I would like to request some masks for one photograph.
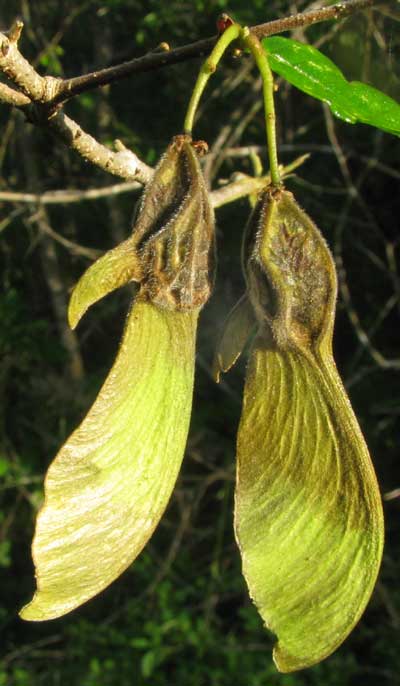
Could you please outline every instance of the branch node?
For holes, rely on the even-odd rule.
[[[163,41],[150,52],[152,53],[169,52],[171,49],[170,45],[167,42]]]
[[[204,73],[208,74],[212,74],[215,73],[217,67],[216,66],[214,62],[209,59],[207,59],[204,64]]]
[[[20,107],[24,113],[26,118],[29,123],[39,126],[45,126],[50,120],[56,116],[60,108],[59,106],[48,106],[47,107],[45,103],[32,101],[28,105]]]
[[[123,142],[119,139],[115,139],[114,144],[115,149],[117,152],[121,152],[122,151],[127,150],[127,149]]]
[[[130,178],[135,177],[138,173],[139,166],[139,162],[137,156],[133,152],[126,148],[124,148],[116,153],[116,159],[118,163],[122,164],[127,171]]]
[[[23,21],[19,19],[16,19],[7,33],[10,42],[16,44],[18,44],[24,25]]]
[[[43,76],[43,94],[41,99],[43,103],[48,103],[52,101],[58,93],[60,89],[60,85],[63,83],[63,79],[58,77],[48,76]]]
[[[10,40],[9,42],[8,38],[5,38],[1,44],[0,49],[3,56],[5,57],[8,55],[10,48]]]

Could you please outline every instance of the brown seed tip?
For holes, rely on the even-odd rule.
[[[199,156],[203,156],[207,154],[208,152],[208,145],[206,141],[202,140],[197,140],[199,141],[193,141],[191,146],[195,149]]]
[[[185,133],[183,134],[179,134],[173,137],[173,145],[175,149],[179,152],[181,152],[183,148],[186,143],[191,143],[192,139],[190,135]]]

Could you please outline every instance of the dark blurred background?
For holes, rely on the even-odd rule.
[[[65,618],[46,623],[26,623],[16,615],[34,589],[30,544],[45,471],[58,448],[89,407],[114,358],[132,293],[123,288],[92,308],[74,334],[66,324],[66,306],[72,286],[98,252],[110,248],[128,235],[137,192],[71,204],[45,205],[0,201],[0,257],[2,289],[0,295],[0,496],[0,615],[1,639],[0,686],[170,686],[274,686],[350,686],[399,683],[400,663],[399,461],[400,415],[400,277],[399,273],[400,139],[362,125],[350,125],[334,119],[322,104],[280,81],[276,98],[280,158],[284,164],[309,151],[311,158],[286,183],[321,229],[335,255],[341,280],[334,345],[336,360],[371,451],[383,495],[386,518],[386,545],[380,577],[367,611],[356,629],[335,654],[314,668],[291,675],[278,675],[271,658],[272,639],[248,598],[232,527],[235,437],[240,411],[245,359],[217,387],[210,376],[213,350],[223,318],[243,291],[240,263],[241,232],[250,206],[246,198],[217,210],[219,263],[215,293],[201,316],[193,414],[186,456],[173,498],[153,538],[134,565],[105,592]],[[221,11],[230,11],[240,22],[252,25],[317,5],[295,0],[203,0],[181,1],[132,0],[10,0],[0,6],[0,28],[7,29],[17,15],[26,23],[19,49],[42,73],[70,77],[141,55],[166,40],[173,48],[215,34],[215,19]],[[106,145],[118,138],[152,166],[174,133],[179,132],[200,62],[196,60],[151,73],[140,74],[95,92],[82,95],[66,106],[66,112]],[[261,158],[266,165],[260,85],[248,58],[227,57],[207,88],[194,134],[207,140],[212,152],[205,160],[207,179],[214,190],[238,172],[253,173],[248,146],[260,146]],[[20,113],[0,105],[0,191],[40,192],[53,190],[98,188],[120,182],[86,163],[43,130],[26,123]],[[337,24],[328,22],[290,35],[316,45],[335,61],[349,79],[365,80],[400,101],[400,13],[398,3],[391,2]]]

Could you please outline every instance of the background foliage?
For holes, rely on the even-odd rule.
[[[67,330],[65,308],[70,288],[90,262],[80,251],[59,243],[60,236],[78,245],[104,251],[128,235],[135,193],[91,202],[38,207],[31,204],[0,203],[0,251],[2,290],[0,296],[1,411],[0,494],[1,653],[0,686],[47,686],[68,683],[84,686],[163,686],[178,684],[225,686],[396,684],[400,672],[399,497],[386,499],[387,542],[380,580],[363,620],[338,652],[318,667],[292,675],[278,675],[270,658],[272,641],[247,597],[232,529],[232,509],[235,435],[240,409],[244,361],[217,388],[210,377],[213,348],[221,320],[241,293],[240,236],[249,206],[246,199],[218,210],[219,268],[215,294],[202,315],[194,407],[186,458],[175,494],[156,534],[133,567],[100,596],[63,619],[41,624],[23,623],[16,612],[34,590],[29,547],[44,471],[62,442],[87,409],[111,364],[131,294],[126,289],[108,298],[87,315],[76,336]],[[383,495],[399,487],[400,327],[399,227],[400,201],[399,139],[371,128],[334,121],[325,107],[281,81],[277,95],[280,152],[283,163],[307,151],[313,156],[287,184],[320,227],[335,253],[341,281],[335,340],[336,359],[372,453]],[[166,40],[174,47],[213,34],[216,14],[228,8],[226,0],[197,0],[190,3],[129,0],[78,1],[12,0],[0,8],[0,26],[5,29],[18,14],[26,23],[20,49],[46,73],[71,76],[142,54]],[[180,126],[199,65],[197,61],[135,77],[78,98],[65,109],[105,144],[119,137],[152,165]],[[206,172],[213,187],[236,172],[253,173],[247,146],[264,144],[260,87],[247,59],[227,58],[207,92],[195,132],[210,143],[212,153],[206,160]],[[0,107],[0,190],[41,191],[55,189],[100,187],[114,180],[88,165],[43,132],[25,123],[19,114]],[[390,2],[381,12],[359,14],[340,25],[317,25],[292,37],[317,45],[342,69],[347,79],[365,80],[400,101],[398,11]],[[305,2],[231,0],[229,9],[241,23],[257,24],[307,7]],[[234,78],[238,84],[234,94],[229,88]]]

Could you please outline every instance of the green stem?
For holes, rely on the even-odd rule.
[[[238,38],[242,28],[237,24],[233,24],[223,32],[209,56],[205,61],[202,66],[192,93],[184,122],[184,132],[191,135],[193,127],[194,118],[201,96],[210,77],[216,70],[217,66],[225,51],[232,41]]]
[[[263,91],[265,115],[267,142],[270,167],[271,182],[274,186],[278,186],[282,185],[279,168],[277,152],[274,98],[274,86],[273,77],[266,54],[258,38],[250,32],[248,28],[243,28],[240,36],[245,46],[250,50],[260,72],[263,80]]]

